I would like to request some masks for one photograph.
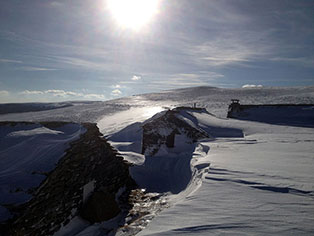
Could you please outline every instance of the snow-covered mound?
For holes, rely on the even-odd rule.
[[[69,147],[69,143],[79,138],[81,134],[86,131],[81,125],[75,124],[53,123],[23,123],[5,122],[0,124],[0,213],[0,221],[4,220],[12,216],[3,205],[14,205],[23,203],[29,200],[32,196],[32,189],[36,187],[45,179],[48,172],[55,168],[57,162],[64,154],[65,150]]]

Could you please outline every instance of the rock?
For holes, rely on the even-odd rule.
[[[127,192],[134,188],[136,185],[129,173],[129,167],[118,154],[102,136],[95,124],[86,123],[83,124],[87,131],[81,135],[80,139],[72,142],[65,155],[60,160],[54,170],[49,173],[47,177],[34,192],[31,200],[21,206],[16,218],[11,221],[8,225],[9,231],[8,235],[52,235],[69,222],[73,218],[81,213],[83,217],[91,222],[98,222],[110,219],[118,214],[120,210],[114,198],[120,188],[124,188]],[[83,188],[92,181],[95,183],[90,196],[84,205],[83,200]],[[55,124],[48,124],[49,126]]]
[[[162,145],[164,145],[168,148],[174,148],[175,144],[176,135],[184,134],[191,143],[195,142],[200,139],[205,138],[209,138],[209,135],[204,131],[199,128],[194,127],[183,119],[179,112],[184,112],[188,111],[193,110],[200,112],[207,112],[206,110],[199,108],[183,108],[177,108],[173,110],[168,111],[163,115],[151,120],[143,125],[142,153],[145,155],[152,156],[156,154]]]
[[[116,201],[115,200],[115,195],[112,194],[107,192],[99,191],[91,194],[91,195],[87,201],[83,206],[81,212],[81,214],[82,218],[83,218],[91,223],[106,221],[113,218],[119,214],[120,213],[120,209]]]

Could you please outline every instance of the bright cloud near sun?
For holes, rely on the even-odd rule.
[[[107,0],[107,6],[112,15],[119,25],[124,28],[130,28],[128,29],[138,30],[150,22],[153,17],[158,13],[159,1],[161,0]]]

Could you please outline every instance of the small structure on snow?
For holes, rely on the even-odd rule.
[[[241,100],[237,99],[231,99],[231,103],[232,102],[229,106],[228,110],[228,114],[227,117],[232,117],[232,114],[235,113],[239,112],[240,110],[240,103],[239,101]]]

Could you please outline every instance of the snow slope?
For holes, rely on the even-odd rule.
[[[78,139],[81,134],[85,132],[85,128],[77,124],[64,124],[51,129],[39,123],[19,123],[15,124],[0,124],[0,205],[13,205],[23,203],[31,198],[31,189],[38,186],[45,178],[45,174],[54,168],[58,161],[63,155],[70,142]],[[0,206],[0,219],[1,221],[10,217],[10,213],[2,206]]]
[[[252,122],[246,122],[205,117],[204,115],[194,114],[202,125],[222,125],[229,126],[244,130],[245,138],[218,138],[213,141],[201,143],[210,147],[208,156],[211,166],[199,190],[170,208],[165,210],[158,216],[139,235],[256,235],[274,234],[279,235],[312,235],[314,231],[313,223],[314,217],[314,155],[314,134],[313,129],[271,125]]]
[[[171,207],[162,211],[139,235],[186,235],[255,234],[259,235],[272,234],[284,235],[288,234],[299,235],[312,235],[314,231],[312,223],[314,219],[314,147],[314,133],[312,128],[305,128],[273,125],[248,121],[242,121],[218,118],[206,113],[182,111],[180,115],[182,119],[187,119],[213,136],[214,140],[202,141],[195,145],[181,147],[186,142],[181,139],[174,149],[163,147],[157,155],[152,157],[140,155],[141,129],[141,123],[134,124],[111,136],[112,143],[118,150],[122,150],[127,159],[135,164],[131,171],[132,176],[141,186],[149,191],[161,193],[169,193],[165,196]]]

